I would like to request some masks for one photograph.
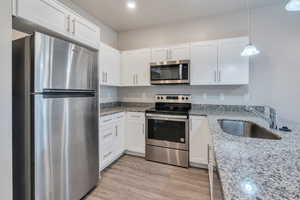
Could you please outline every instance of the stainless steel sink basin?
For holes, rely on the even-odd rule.
[[[280,140],[281,138],[264,128],[252,122],[247,121],[235,120],[231,120],[223,119],[218,121],[221,127],[224,132],[235,136],[247,137],[254,138],[268,139],[275,140]]]

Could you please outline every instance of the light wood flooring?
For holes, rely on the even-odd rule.
[[[209,200],[209,187],[208,174],[207,170],[191,168],[188,169],[151,162],[144,160],[146,159],[125,155],[114,164],[108,168],[102,173],[102,177],[97,188],[85,199],[88,200]]]

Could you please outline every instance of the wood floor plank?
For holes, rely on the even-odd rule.
[[[148,161],[142,158],[127,155],[124,156],[111,166],[106,169],[102,174],[102,177],[97,187],[91,194],[86,197],[86,200],[183,200],[209,200],[209,189],[208,174],[207,170],[204,170],[192,168],[187,169]]]

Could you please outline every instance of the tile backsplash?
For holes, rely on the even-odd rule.
[[[117,87],[101,86],[100,87],[100,103],[104,103],[117,102],[119,100],[118,95],[118,89]]]

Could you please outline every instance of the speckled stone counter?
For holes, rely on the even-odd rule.
[[[153,107],[154,106],[153,104],[141,103],[121,103],[108,107],[100,108],[100,116],[104,116],[113,114],[121,112],[144,112],[148,109]]]
[[[271,130],[274,133],[280,136],[282,140],[269,140],[249,138],[234,136],[224,133],[218,123],[218,119],[233,119],[251,121],[256,123],[268,129],[268,123],[260,118],[246,112],[231,112],[211,113],[207,112],[211,134],[212,133],[217,166],[222,185],[223,193],[225,200],[300,200],[300,128],[299,124],[286,122],[280,122],[279,125],[288,125],[293,131],[289,133]],[[199,112],[194,111],[194,114],[203,114],[200,110]]]
[[[252,121],[268,129],[268,123],[263,119],[244,111],[244,106],[225,107],[223,106],[193,106],[190,115],[203,116],[207,116],[209,123],[209,127],[212,135],[218,171],[220,176],[223,192],[224,200],[300,200],[300,125],[295,123],[280,120],[278,126],[286,125],[294,131],[287,133],[278,131],[270,130],[281,137],[281,140],[269,140],[249,138],[234,136],[223,132],[218,122],[219,119],[230,119]],[[119,106],[101,109],[101,116],[124,111],[139,112],[144,112],[153,105],[141,106],[132,106],[134,105]],[[256,108],[260,110],[261,106]]]

